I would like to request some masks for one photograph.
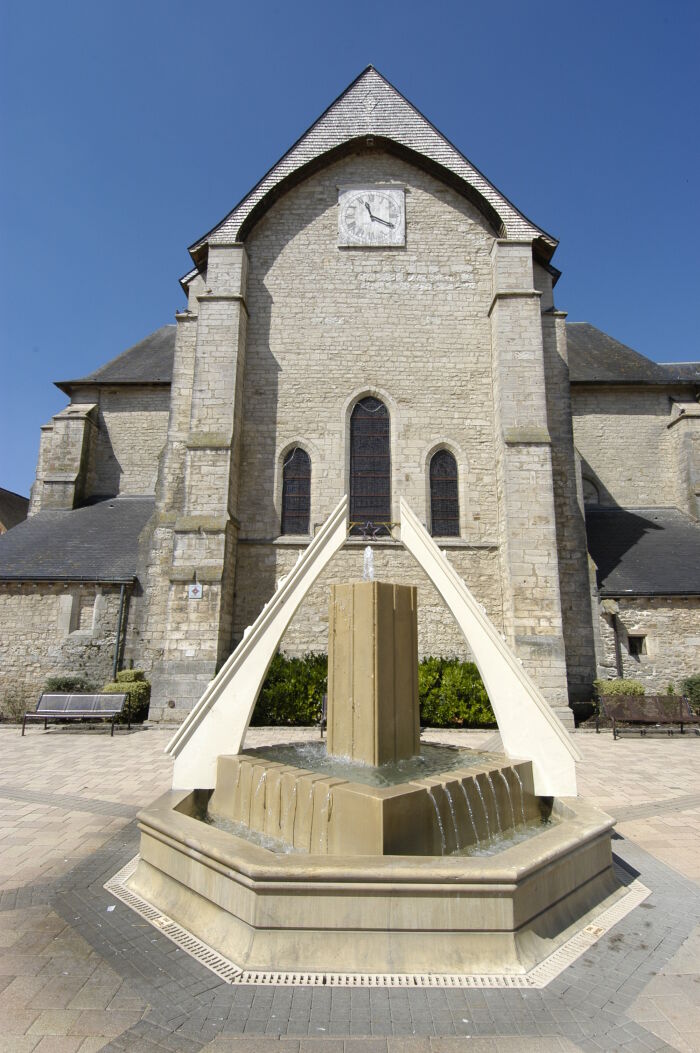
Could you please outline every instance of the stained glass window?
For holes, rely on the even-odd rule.
[[[282,534],[308,534],[310,529],[310,501],[311,463],[308,455],[301,447],[296,447],[286,455],[283,468],[282,507]]]
[[[369,396],[360,400],[353,410],[350,423],[350,519],[355,522],[378,524],[391,522],[391,482],[390,421],[387,407],[377,398]],[[360,532],[356,526],[353,532]]]
[[[458,478],[456,459],[449,451],[443,449],[437,451],[431,459],[430,464],[431,532],[433,536],[459,536],[460,531],[459,526]]]

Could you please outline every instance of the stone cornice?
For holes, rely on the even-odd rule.
[[[488,316],[490,317],[495,307],[500,300],[515,299],[538,299],[542,297],[543,293],[535,288],[528,290],[506,290],[495,293],[488,311]]]
[[[245,298],[239,294],[235,294],[209,293],[200,294],[196,296],[197,301],[201,303],[206,302],[236,302],[240,303],[249,318],[249,314]]]

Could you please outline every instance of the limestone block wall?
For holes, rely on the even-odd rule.
[[[85,485],[85,497],[124,494],[154,494],[159,460],[166,438],[170,399],[169,386],[130,386],[126,387],[101,388],[94,390],[94,400],[97,405],[97,431],[91,452]]]
[[[672,421],[673,389],[668,389],[574,385],[572,389],[572,409],[575,444],[581,455],[583,477],[592,479],[598,488],[601,504],[617,504],[625,507],[676,506],[679,499],[676,477],[677,465],[673,438],[667,426]],[[689,512],[687,498],[680,507]]]
[[[466,660],[470,657],[470,651],[456,623],[432,584],[410,554],[400,546],[384,543],[373,546],[376,580],[418,586],[418,655],[456,656]],[[309,651],[327,651],[329,593],[331,584],[362,580],[364,546],[358,542],[349,542],[333,559],[313,587],[292,620],[282,640],[282,650],[287,654],[300,656]],[[238,558],[234,614],[234,640],[240,639],[245,628],[254,621],[266,600],[272,595],[277,581],[291,570],[297,559],[301,547],[297,544],[240,544]],[[470,549],[445,543],[448,557],[498,627],[502,628],[502,596],[497,546]]]
[[[0,583],[0,606],[2,621],[0,637],[0,704],[7,693],[20,692],[36,702],[47,676],[70,672],[81,673],[100,686],[111,678],[119,603],[119,587],[84,585],[9,583]]]
[[[487,313],[491,295],[489,251],[494,234],[472,204],[422,171],[377,150],[351,156],[312,176],[277,202],[255,227],[245,243],[250,258],[247,301],[249,311],[238,511],[241,538],[270,541],[280,534],[281,466],[285,452],[298,443],[308,451],[312,464],[311,523],[321,523],[347,489],[349,473],[349,415],[356,400],[368,393],[385,400],[391,420],[393,515],[398,520],[398,500],[403,494],[424,521],[427,517],[427,464],[431,451],[442,442],[453,450],[459,467],[465,536],[471,540],[492,539],[497,519],[494,464],[490,334]],[[398,181],[406,186],[406,247],[396,249],[337,248],[338,185]]]
[[[597,673],[593,625],[594,615],[590,600],[586,535],[580,469],[574,445],[571,414],[570,388],[564,314],[547,307],[542,314],[548,427],[552,442],[551,450],[560,592],[569,697],[572,701],[589,696],[591,683]],[[540,285],[545,303],[551,302],[551,277],[540,272]]]
[[[670,682],[679,691],[682,678],[700,673],[700,597],[637,597],[618,599],[621,653],[624,677],[642,680],[648,693],[665,693]],[[616,670],[614,635],[610,616],[600,613],[600,633],[603,652],[599,675],[605,678],[615,678]],[[636,657],[629,653],[629,634],[646,636],[646,653]]]

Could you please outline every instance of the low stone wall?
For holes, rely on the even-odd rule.
[[[700,672],[700,597],[636,597],[617,599],[622,670],[624,677],[640,680],[648,693],[665,693],[670,682],[678,692],[683,678]],[[611,614],[601,615],[601,639],[603,650],[603,661],[599,671],[600,676],[610,678],[617,677],[614,634]],[[629,636],[643,636],[645,652],[637,656],[630,654]]]
[[[23,698],[31,704],[37,700],[47,677],[64,673],[80,673],[99,686],[111,678],[119,604],[119,587],[108,587],[91,584],[55,584],[1,583],[0,588],[0,709],[9,696]]]

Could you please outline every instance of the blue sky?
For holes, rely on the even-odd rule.
[[[40,427],[67,401],[51,381],[83,375],[168,321],[183,304],[177,280],[189,267],[186,246],[217,222],[366,65],[372,62],[528,216],[561,240],[554,261],[563,272],[556,299],[572,321],[588,320],[657,361],[700,358],[698,343],[698,134],[700,7],[696,2],[508,2],[447,2],[243,3],[212,0],[200,5],[176,0],[0,1],[0,224],[3,310],[0,343],[4,404],[0,422],[0,486],[27,494],[33,479]]]

